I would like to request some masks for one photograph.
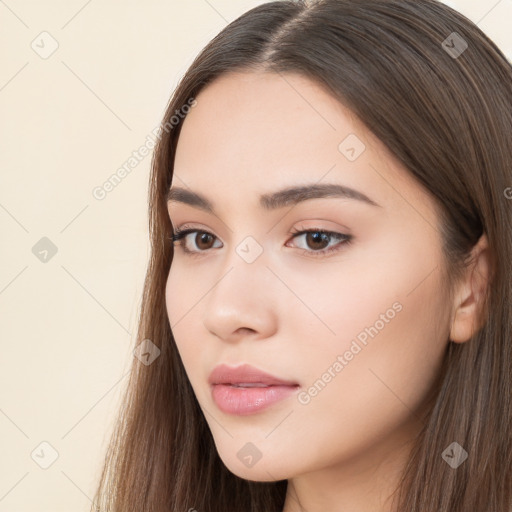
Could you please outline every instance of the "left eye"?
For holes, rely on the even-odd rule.
[[[312,230],[307,230],[296,232],[294,238],[306,237],[304,239],[306,246],[316,250],[311,252],[318,253],[329,253],[334,250],[338,250],[340,245],[348,243],[351,237],[341,233],[319,230],[321,229],[310,229]],[[340,241],[332,247],[328,246],[333,239]],[[301,248],[309,253],[308,248]]]
[[[293,239],[305,236],[305,242],[312,250],[299,247],[303,252],[313,256],[322,256],[330,252],[341,250],[341,246],[349,244],[352,238],[351,235],[318,229],[309,229],[311,230],[293,231]],[[178,242],[177,245],[180,246],[183,252],[192,255],[198,255],[212,248],[210,244],[216,239],[215,235],[205,231],[194,229],[176,229],[176,233],[171,236],[173,243]],[[195,234],[194,243],[200,250],[190,249],[185,242],[190,234]],[[334,239],[340,241],[333,246],[329,247],[330,242]]]

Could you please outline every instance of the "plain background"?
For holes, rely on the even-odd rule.
[[[143,340],[134,340],[147,261],[149,256],[147,198],[151,154],[142,159],[121,182],[100,201],[92,193],[132,156],[160,123],[170,95],[199,50],[228,23],[263,0],[154,0],[146,2],[130,0],[56,0],[46,1],[0,0],[0,231],[2,235],[0,281],[0,512],[88,512],[100,473],[101,465],[135,346]],[[460,0],[447,3],[478,24],[512,60],[512,0]]]

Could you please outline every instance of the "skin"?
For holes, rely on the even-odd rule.
[[[167,203],[174,228],[190,227],[199,231],[181,241],[198,256],[188,256],[177,242],[165,292],[168,316],[186,372],[213,435],[219,456],[230,471],[242,478],[257,481],[289,480],[284,512],[352,511],[359,512],[391,511],[390,496],[407,459],[411,444],[422,426],[426,400],[436,378],[448,342],[466,342],[474,330],[478,301],[486,281],[486,236],[475,247],[476,263],[449,296],[443,271],[444,263],[436,206],[432,198],[348,109],[315,83],[298,75],[249,72],[224,75],[204,89],[184,122],[177,149],[172,185],[202,193],[215,205],[215,215],[176,201]],[[249,364],[281,378],[297,382],[303,397],[365,328],[375,325],[397,302],[401,307],[358,352],[307,404],[298,402],[298,393],[254,415],[238,416],[222,413],[211,398],[207,377],[217,364]],[[349,186],[369,196],[379,207],[351,199],[333,197],[312,199],[271,212],[260,208],[258,195],[297,185],[328,182]],[[353,235],[349,246],[332,237],[323,244],[289,230],[316,229]],[[354,134],[367,146],[357,159],[350,162],[337,147],[350,134]],[[250,264],[234,250],[248,235],[257,241],[263,252]],[[249,441],[263,454],[256,464],[248,468],[236,454]],[[318,258],[314,253],[337,245],[339,250]],[[201,229],[215,236],[202,242]]]

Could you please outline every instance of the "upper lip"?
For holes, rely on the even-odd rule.
[[[208,381],[211,385],[220,384],[233,384],[254,383],[258,383],[270,386],[271,385],[279,385],[294,386],[299,385],[295,382],[289,381],[281,379],[247,364],[245,364],[235,367],[231,367],[224,364],[220,364],[214,368],[209,377]]]

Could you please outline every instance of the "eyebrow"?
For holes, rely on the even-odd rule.
[[[279,209],[290,205],[294,205],[307,200],[320,198],[335,197],[360,201],[376,207],[381,207],[381,206],[361,192],[346,186],[338,184],[312,184],[286,188],[273,193],[266,194],[262,194],[259,199],[259,203],[262,208],[268,211]],[[204,196],[191,190],[179,187],[171,187],[168,192],[167,197],[167,202],[176,202],[183,203],[210,213],[215,214],[215,209],[213,203]]]

